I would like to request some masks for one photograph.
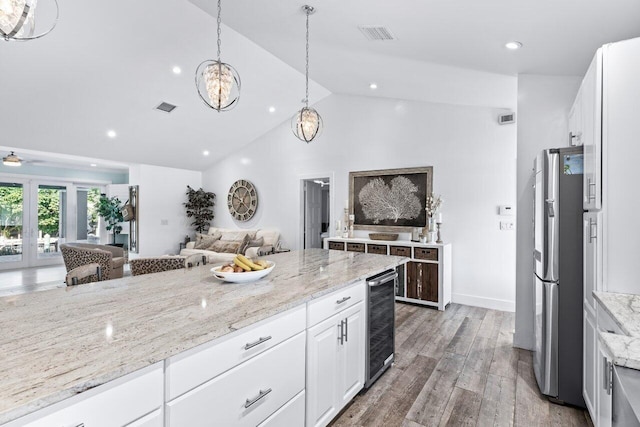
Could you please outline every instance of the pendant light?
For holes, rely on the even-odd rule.
[[[41,0],[41,6],[37,8],[37,0],[0,0],[0,36],[6,41],[26,41],[40,38],[51,32],[55,27],[58,21],[59,11],[57,0]],[[55,18],[45,32],[36,33],[36,14],[40,20],[42,16],[38,12],[47,7],[55,7]],[[43,7],[42,2],[49,4]]]
[[[321,134],[323,127],[322,118],[315,109],[309,107],[309,16],[315,12],[315,8],[308,5],[301,7],[306,16],[306,92],[304,101],[305,106],[294,115],[291,122],[292,130],[295,136],[304,142],[308,143]]]
[[[12,150],[9,155],[3,157],[3,165],[8,166],[14,167],[18,167],[22,165],[22,161],[17,155],[16,156]]]
[[[196,71],[196,84],[200,98],[204,101],[207,106],[219,112],[233,109],[239,101],[241,84],[239,76],[237,72],[231,65],[221,62],[220,58],[221,54],[221,0],[218,0],[217,19],[217,60],[204,60],[198,67]]]

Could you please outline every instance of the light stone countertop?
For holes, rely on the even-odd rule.
[[[613,358],[613,364],[620,366],[640,370],[640,295],[625,294],[604,292],[593,292],[594,296],[600,305],[611,317],[618,327],[622,330],[625,335],[603,332],[599,332],[600,338]]]
[[[213,265],[119,279],[65,288],[0,298],[0,349],[0,424],[7,422],[185,351],[344,287],[407,261],[404,257],[311,249],[262,257],[276,262],[274,270],[262,280],[245,284],[222,283],[209,272]]]

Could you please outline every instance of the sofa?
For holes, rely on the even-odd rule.
[[[193,267],[206,264],[207,256],[200,254],[194,254],[189,256],[175,255],[165,255],[157,257],[140,258],[129,260],[132,276],[162,272],[179,269]]]
[[[96,262],[100,265],[102,274],[101,280],[108,280],[123,277],[123,267],[125,262],[124,249],[120,247],[76,242],[61,244],[60,247],[67,272],[69,272],[78,267]]]
[[[185,256],[196,254],[206,255],[209,263],[216,264],[231,262],[239,252],[250,258],[266,255],[272,253],[279,246],[280,236],[280,231],[273,229],[227,229],[214,227],[210,227],[207,234],[196,234],[196,240],[187,243],[186,248],[181,250],[180,255]]]

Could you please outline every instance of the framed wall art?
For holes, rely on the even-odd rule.
[[[426,196],[432,193],[433,166],[425,167],[351,172],[349,176],[350,189],[349,194],[349,201],[350,213],[354,215],[354,229],[365,230],[396,232],[411,232],[414,227],[427,227],[427,217],[425,209]]]

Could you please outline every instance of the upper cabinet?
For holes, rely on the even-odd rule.
[[[583,206],[584,210],[599,210],[602,206],[602,79],[602,49],[599,49],[592,61],[581,85],[574,109],[579,111],[578,127],[575,137],[584,147]]]

